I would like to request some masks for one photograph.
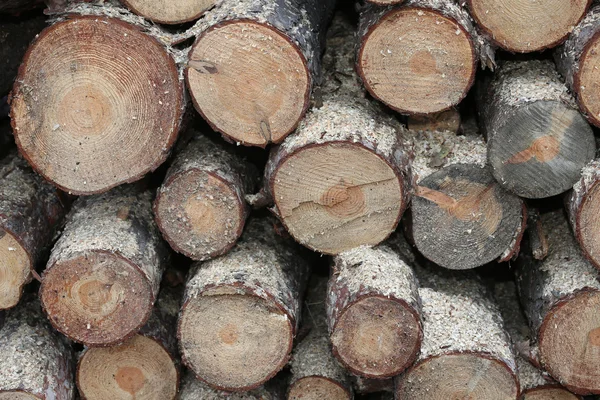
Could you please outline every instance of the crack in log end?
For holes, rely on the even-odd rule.
[[[208,61],[200,60],[191,60],[188,62],[188,66],[193,69],[202,74],[217,74],[218,70],[217,66],[213,63]]]
[[[271,128],[269,122],[266,120],[262,120],[260,123],[260,131],[267,144],[271,142],[272,141],[272,137]]]

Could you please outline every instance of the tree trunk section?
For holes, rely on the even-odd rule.
[[[517,271],[517,282],[521,301],[530,326],[539,346],[540,362],[543,368],[551,374],[554,379],[571,391],[578,394],[600,394],[600,315],[598,311],[600,304],[600,284],[598,280],[598,272],[585,258],[578,246],[570,230],[566,219],[561,212],[553,212],[541,216],[541,222],[547,236],[549,252],[547,257],[542,261],[535,260],[529,253],[522,253]]]
[[[201,379],[214,388],[231,391],[244,391],[256,388],[274,376],[288,361],[299,320],[302,294],[309,274],[309,265],[295,244],[276,233],[271,218],[249,220],[241,239],[228,254],[207,262],[195,264],[191,271],[179,319],[178,334],[183,361]]]
[[[594,156],[596,146],[592,130],[580,113],[555,69],[554,64],[549,61],[533,61],[507,62],[501,67],[493,80],[480,88],[480,124],[488,142],[488,159],[495,177],[504,188],[522,197],[533,199],[550,197],[568,191],[580,177],[581,170]]]
[[[71,16],[67,19],[63,19],[42,31],[26,53],[12,93],[11,117],[16,141],[20,151],[36,171],[59,188],[74,194],[91,194],[103,192],[122,183],[136,181],[165,161],[178,135],[184,107],[183,89],[175,63],[163,45],[153,37],[142,32],[140,28],[117,19],[100,16]]]
[[[279,143],[295,129],[307,110],[313,85],[319,83],[324,34],[335,4],[335,0],[278,0],[274,3],[270,0],[246,0],[239,2],[222,2],[206,13],[193,29],[197,38],[189,53],[189,61],[185,72],[187,84],[196,109],[208,122],[214,130],[219,132],[227,139],[244,145],[264,147],[270,143]],[[207,96],[206,93],[219,93],[218,96]]]
[[[245,200],[245,194],[252,193],[257,183],[258,173],[255,167],[243,159],[235,155],[228,149],[202,136],[196,136],[175,159],[169,170],[162,186],[158,191],[154,206],[156,221],[164,237],[173,249],[195,260],[206,260],[226,253],[235,243],[241,234],[250,211]]]
[[[159,289],[159,285],[168,257],[168,252],[153,221],[151,209],[151,192],[139,192],[134,186],[125,186],[101,195],[79,198],[68,216],[65,229],[54,247],[43,276],[40,295],[43,306],[55,328],[73,340],[89,346],[108,346],[121,343],[133,336],[148,320]]]
[[[149,1],[145,0],[122,0],[123,4],[127,6],[130,10],[143,17],[157,23],[166,24],[178,24],[192,21],[198,18],[217,3],[217,0],[153,0]]]
[[[33,296],[27,296],[18,306],[9,311],[4,325],[0,331],[0,391],[0,400],[74,400],[76,391],[73,379],[74,355],[71,348],[63,338],[54,332],[44,316],[37,298]]]
[[[57,227],[62,222],[65,212],[58,191],[31,170],[25,161],[13,152],[0,162],[0,277],[0,309],[6,309],[15,306],[19,301],[24,285],[31,281],[34,269],[43,259]]]

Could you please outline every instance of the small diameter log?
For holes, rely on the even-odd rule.
[[[16,307],[9,311],[4,325],[0,331],[0,400],[74,400],[76,391],[73,379],[74,356],[71,348],[62,337],[52,330],[42,312],[38,299],[33,296],[28,296]]]
[[[223,134],[225,138],[246,145],[264,147],[270,143],[279,143],[294,130],[307,110],[313,83],[319,83],[322,45],[327,24],[332,14],[335,0],[281,0],[275,7],[271,0],[244,0],[232,2],[221,2],[208,12],[194,27],[198,37],[189,53],[189,61],[185,72],[188,88],[196,108],[215,130]]]
[[[420,114],[435,113],[448,109],[457,104],[466,96],[474,81],[479,57],[488,66],[493,67],[493,51],[486,46],[486,40],[478,34],[468,13],[454,0],[408,0],[399,6],[388,8],[367,6],[361,11],[358,38],[357,70],[370,94],[396,111],[407,114]]]
[[[397,376],[414,362],[420,349],[423,334],[420,313],[420,301],[417,290],[417,283],[412,269],[409,264],[388,246],[382,245],[375,248],[363,246],[347,251],[335,257],[333,271],[329,283],[327,302],[328,323],[334,356],[353,374],[371,378],[383,378]]]
[[[202,14],[219,2],[216,0],[121,0],[122,3],[135,13],[155,22],[165,24],[177,24],[195,20],[199,18]]]
[[[480,92],[481,97],[480,119],[481,127],[488,140],[488,158],[494,176],[503,187],[522,197],[529,198],[544,198],[562,193],[571,188],[580,176],[581,170],[594,156],[596,147],[592,130],[578,110],[552,63],[548,61],[531,60],[518,62],[506,62],[488,85],[482,85]]]
[[[283,398],[278,392],[273,390],[269,387],[262,386],[251,391],[239,393],[222,391],[211,387],[196,377],[193,372],[188,370],[183,377],[179,397],[180,400],[283,400]]]
[[[517,282],[521,301],[530,326],[539,346],[539,357],[541,365],[555,379],[569,390],[578,394],[600,394],[600,303],[600,284],[598,280],[598,271],[586,260],[573,237],[566,219],[561,212],[554,212],[540,216],[542,225],[547,235],[549,253],[543,261],[534,260],[529,254],[521,254],[517,271]]]
[[[420,355],[416,363],[404,374],[396,378],[396,399],[429,399],[516,400],[519,392],[515,359],[507,336],[504,330],[501,315],[489,292],[475,276],[456,272],[452,274],[448,271],[418,268],[417,275],[420,286],[419,292],[422,302],[424,336]]]
[[[328,292],[327,278],[314,277],[310,282],[308,292],[303,311],[303,327],[309,330],[309,334],[297,344],[290,363],[292,376],[287,398],[289,400],[321,400],[325,399],[338,400],[349,400],[353,398],[351,384],[346,372],[333,355],[331,349],[327,325],[326,299]]]
[[[67,218],[66,227],[53,249],[45,271],[40,289],[40,296],[44,309],[55,328],[73,340],[89,346],[108,346],[123,342],[136,333],[148,320],[159,289],[159,285],[168,255],[167,250],[153,221],[151,210],[151,194],[147,192],[139,193],[132,185],[115,189],[105,194],[78,198]]]
[[[558,0],[550,0],[542,2],[526,0],[464,0],[478,25],[496,45],[511,52],[526,53],[538,51],[554,47],[564,41],[577,23],[583,18],[592,0],[574,0],[570,1]]]
[[[32,171],[23,159],[14,152],[0,161],[0,310],[10,308],[17,304],[21,296],[23,286],[32,279],[32,272],[45,255],[45,251],[50,244],[56,228],[63,219],[65,211],[57,190]]]
[[[276,233],[271,219],[252,219],[248,224],[240,240],[229,253],[211,261],[196,264],[191,271],[179,319],[178,335],[183,362],[201,379],[214,388],[232,391],[244,391],[258,387],[276,374],[288,361],[300,314],[301,295],[308,279],[309,267],[302,255],[292,242],[283,238]]]
[[[458,133],[461,129],[461,117],[459,111],[455,108],[438,113],[425,115],[413,115],[408,117],[407,125],[410,130],[417,131],[447,131],[453,133]]]
[[[164,183],[158,191],[154,206],[156,222],[164,237],[175,250],[195,260],[206,260],[225,253],[234,245],[242,232],[249,210],[244,198],[246,194],[253,192],[257,182],[258,173],[255,167],[243,159],[235,155],[228,149],[202,136],[198,136],[177,156],[167,173]]]
[[[98,16],[82,16],[63,20],[45,29],[31,46],[24,58],[12,95],[11,117],[16,141],[21,153],[38,172],[61,189],[76,194],[91,194],[105,191],[122,183],[135,181],[156,168],[166,159],[179,131],[184,106],[182,86],[175,63],[164,47],[154,38],[141,32],[139,28],[117,19]]]

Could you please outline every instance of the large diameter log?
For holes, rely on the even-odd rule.
[[[303,256],[292,242],[281,237],[275,232],[272,219],[254,219],[249,222],[240,240],[232,250],[223,256],[207,262],[196,264],[191,271],[179,319],[178,337],[183,361],[201,379],[214,388],[232,391],[244,391],[258,387],[276,374],[288,361],[300,316],[301,298],[308,277],[309,267]]]
[[[422,303],[424,337],[419,357],[416,363],[405,373],[396,378],[396,398],[405,399],[451,399],[494,400],[507,399],[516,400],[518,396],[517,370],[514,356],[497,306],[487,289],[472,275],[457,273],[451,274],[447,271],[417,268],[417,276],[420,284],[419,293]]]
[[[275,7],[271,0],[246,0],[235,2],[222,1],[207,13],[194,27],[198,37],[189,53],[189,61],[185,72],[187,84],[195,107],[215,130],[222,133],[228,139],[246,145],[265,147],[270,143],[279,143],[294,130],[307,110],[312,87],[320,78],[322,44],[327,24],[333,10],[335,0],[278,0]]]
[[[517,281],[521,302],[533,333],[539,345],[539,356],[542,367],[551,374],[554,379],[571,391],[578,394],[600,394],[600,294],[600,283],[598,279],[598,271],[586,260],[573,237],[566,219],[561,212],[554,212],[540,216],[548,241],[548,256],[542,261],[535,260],[528,254],[522,254],[517,271]]]
[[[532,61],[508,62],[502,66],[489,85],[481,87],[480,125],[488,140],[488,159],[495,177],[503,187],[522,197],[529,198],[545,198],[565,192],[579,179],[581,170],[594,156],[596,146],[591,128],[580,113],[555,69],[554,64],[549,61],[530,60]]]
[[[159,42],[136,27],[117,19],[98,16],[80,16],[61,21],[45,29],[30,47],[23,61],[12,95],[11,117],[16,141],[21,153],[38,172],[61,189],[76,194],[100,193],[125,182],[133,182],[156,168],[166,159],[179,131],[183,108],[183,90],[174,61]]]
[[[386,378],[398,375],[414,362],[420,349],[423,334],[420,313],[420,301],[417,290],[417,283],[413,270],[406,261],[388,246],[382,245],[375,248],[363,246],[342,253],[335,257],[333,271],[329,283],[327,302],[328,324],[331,335],[333,354],[353,374],[371,378]]]
[[[16,307],[9,312],[4,325],[0,330],[0,400],[75,400],[75,386],[73,380],[74,353],[66,341],[51,328],[42,312],[38,299],[32,296],[28,296]]]
[[[241,234],[247,217],[250,211],[245,201],[245,195],[251,193],[256,185],[258,174],[255,167],[242,158],[236,156],[226,148],[204,137],[200,136],[191,142],[186,147],[174,160],[161,187],[158,191],[154,206],[156,221],[164,237],[175,250],[195,260],[205,260],[223,254],[233,246]]]
[[[14,152],[0,161],[0,309],[11,308],[17,304],[21,296],[23,286],[32,279],[32,272],[45,255],[45,251],[50,244],[56,228],[63,218],[65,213],[58,191],[31,170],[25,161]]]
[[[157,23],[168,24],[179,24],[197,19],[205,12],[216,4],[218,0],[125,0],[120,1],[135,13]]]
[[[147,192],[138,193],[134,186],[125,186],[101,195],[78,198],[67,218],[67,223],[61,236],[54,246],[43,277],[40,294],[43,307],[55,328],[73,340],[91,346],[108,346],[123,342],[136,333],[148,320],[159,289],[159,285],[168,255],[167,250],[154,223],[151,210],[151,194]]]
[[[554,47],[564,41],[577,23],[583,18],[592,0],[575,0],[571,1],[553,0],[541,2],[525,0],[466,0],[472,16],[478,25],[497,46],[512,52],[526,53],[538,51]]]

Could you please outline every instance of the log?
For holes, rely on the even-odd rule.
[[[439,265],[451,269],[471,269],[495,260],[508,261],[518,252],[526,221],[524,203],[516,196],[508,192],[496,182],[486,161],[487,153],[484,141],[476,132],[467,131],[467,135],[458,136],[450,132],[411,132],[414,148],[413,173],[416,178],[415,191],[410,212],[407,216],[407,228],[416,247],[425,257]]]
[[[446,131],[454,133],[459,133],[461,129],[461,117],[459,111],[455,108],[438,113],[423,115],[412,115],[408,117],[407,125],[408,129],[415,131]]]
[[[411,365],[417,357],[422,341],[422,324],[420,314],[420,301],[417,290],[417,282],[413,271],[408,262],[392,249],[384,244],[372,249],[365,246],[344,252],[335,257],[332,273],[329,283],[327,301],[328,324],[331,337],[333,354],[351,373],[369,378],[386,378],[398,375]]]
[[[506,62],[488,85],[480,87],[480,124],[488,142],[488,160],[494,176],[503,187],[522,197],[529,198],[545,198],[568,191],[580,177],[581,170],[594,156],[596,146],[591,128],[581,115],[555,69],[554,64],[549,61],[530,60],[518,62]]]
[[[422,303],[424,337],[420,355],[415,364],[405,373],[396,378],[396,398],[405,399],[484,399],[488,400],[505,399],[517,400],[518,394],[517,372],[514,355],[504,328],[498,307],[493,300],[492,295],[476,277],[470,274],[433,269],[434,265],[429,268],[415,268],[420,286],[419,293]]]
[[[249,220],[244,233],[234,248],[224,256],[202,263],[195,263],[190,272],[179,320],[178,335],[183,362],[202,380],[217,389],[231,391],[244,391],[256,388],[274,376],[288,361],[299,320],[302,294],[308,278],[309,265],[294,244],[276,233],[271,218]]]
[[[153,221],[151,210],[151,192],[142,192],[132,186],[124,186],[100,195],[78,198],[67,218],[67,223],[61,236],[54,246],[43,277],[40,292],[42,304],[51,322],[56,329],[71,339],[89,346],[109,346],[124,342],[135,334],[148,320],[159,289],[159,285],[168,257],[168,252]]]
[[[196,109],[209,123],[214,130],[219,132],[227,139],[244,145],[264,147],[270,143],[279,143],[295,129],[307,110],[313,85],[319,82],[321,64],[320,60],[325,30],[333,11],[335,0],[279,0],[275,8],[271,0],[246,0],[238,2],[221,2],[208,12],[194,27],[197,38],[189,53],[189,61],[185,72],[187,85]]]
[[[572,392],[583,395],[600,393],[600,315],[598,311],[600,304],[600,283],[598,279],[598,272],[584,257],[569,229],[568,223],[561,211],[555,211],[541,216],[541,221],[547,236],[549,252],[547,257],[542,261],[535,260],[528,252],[523,252],[519,259],[519,265],[516,271],[520,299],[533,334],[539,346],[539,357],[541,365],[556,381]]]
[[[43,261],[56,229],[64,219],[65,211],[57,190],[32,171],[24,160],[15,151],[0,161],[0,309],[6,309],[15,306],[21,297],[23,287],[31,281],[36,266]]]
[[[174,60],[155,38],[142,32],[140,28],[117,19],[100,16],[73,16],[58,22],[42,31],[26,53],[12,95],[11,117],[16,141],[20,151],[36,171],[61,189],[74,194],[91,194],[103,192],[122,183],[135,181],[157,168],[167,157],[178,134],[184,108],[183,89]]]
[[[283,400],[284,397],[277,391],[268,386],[262,386],[251,391],[239,393],[222,391],[214,389],[196,377],[193,372],[188,370],[184,375],[181,384],[181,389],[179,395],[179,400]]]
[[[124,5],[137,14],[156,23],[167,24],[179,24],[195,20],[199,18],[208,10],[216,4],[218,0],[178,0],[174,1],[170,0],[121,0]]]
[[[485,65],[493,69],[494,55],[485,38],[479,35],[467,11],[453,0],[408,0],[397,6],[385,8],[368,5],[361,11],[358,38],[357,71],[370,94],[396,111],[405,114],[424,114],[441,112],[455,106],[462,101],[473,84],[479,60]]]
[[[180,298],[178,290],[163,287],[150,319],[138,333],[124,343],[111,347],[102,348],[98,347],[85,349],[78,362],[76,383],[80,393],[86,400],[102,400],[106,399],[123,400],[138,399],[175,400],[179,384],[179,364],[175,330]]]
[[[363,396],[375,393],[384,392],[391,394],[394,392],[394,379],[392,378],[377,379],[371,378],[367,378],[359,376],[351,376],[354,391]]]
[[[43,7],[44,5],[44,0],[3,0],[0,6],[0,14],[18,15],[24,12]]]
[[[561,43],[567,38],[575,26],[584,16],[592,0],[576,0],[567,2],[560,0],[553,0],[542,2],[523,0],[465,0],[473,18],[481,29],[495,45],[511,52],[522,53],[528,53],[552,48]]]
[[[0,400],[74,400],[76,391],[73,379],[74,355],[70,346],[63,338],[52,330],[42,312],[38,299],[30,294],[18,306],[9,311],[4,325],[0,331],[0,391]]]
[[[287,398],[289,400],[325,399],[340,400],[349,400],[353,398],[350,380],[345,370],[337,361],[332,353],[327,326],[327,313],[326,300],[328,292],[328,279],[314,276],[310,282],[308,292],[303,310],[303,328],[309,330],[309,334],[296,345],[290,364],[292,376]]]
[[[161,187],[158,191],[154,206],[155,219],[160,230],[173,249],[195,260],[206,260],[226,253],[235,243],[242,232],[249,210],[244,198],[246,194],[252,193],[257,183],[258,173],[255,167],[245,160],[237,156],[228,149],[202,136],[196,136],[174,160]]]
[[[340,21],[335,21],[331,31],[324,60],[326,74],[322,94],[322,106],[311,110],[295,132],[271,152],[264,179],[266,192],[274,202],[274,210],[291,235],[300,243],[309,248],[327,254],[336,254],[363,245],[375,245],[386,239],[395,229],[408,203],[410,182],[409,159],[398,122],[386,115],[374,104],[367,99],[353,70],[352,56],[354,49],[352,29]]]

